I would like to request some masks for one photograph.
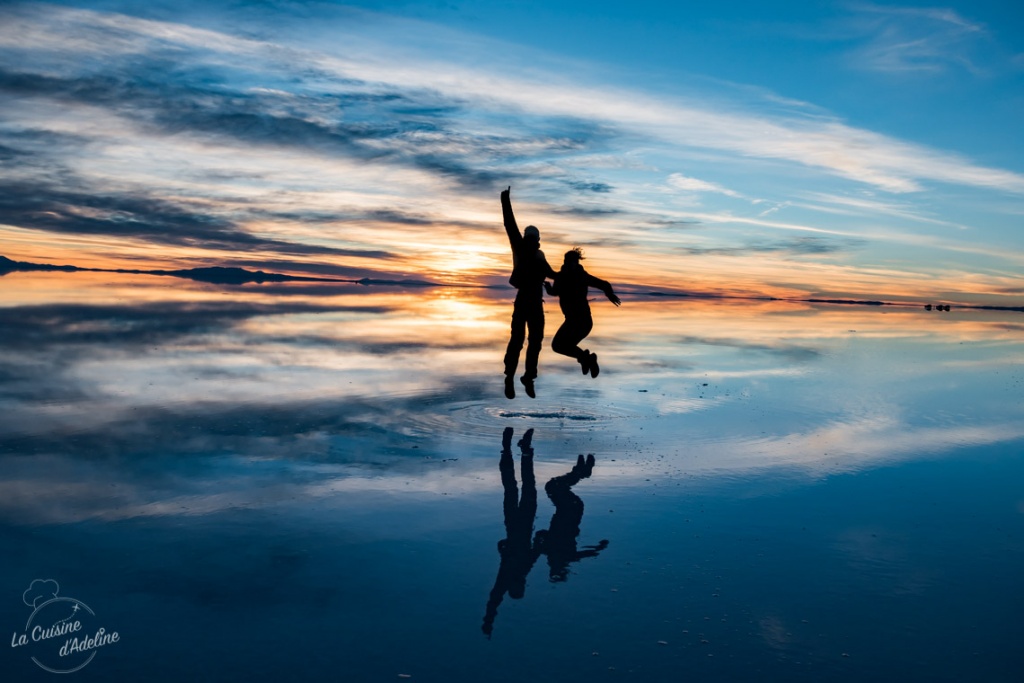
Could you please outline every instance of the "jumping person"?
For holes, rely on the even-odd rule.
[[[528,334],[525,365],[525,372],[521,379],[528,396],[536,398],[534,383],[538,373],[537,367],[544,334],[544,320],[543,297],[545,278],[553,278],[555,274],[540,248],[540,232],[535,226],[527,226],[521,234],[510,203],[510,187],[500,194],[504,224],[513,253],[513,270],[509,282],[518,290],[515,298],[511,323],[511,333],[504,359],[505,385],[505,396],[512,400],[515,396],[514,376],[518,365],[520,352]]]
[[[600,370],[597,360],[597,355],[579,347],[579,343],[590,333],[593,327],[593,321],[587,296],[590,287],[600,289],[614,305],[619,306],[621,302],[609,283],[586,272],[580,262],[584,257],[581,249],[577,247],[565,253],[562,267],[553,279],[555,284],[543,283],[549,294],[558,296],[560,307],[565,317],[565,321],[556,333],[552,342],[552,349],[557,353],[574,358],[581,364],[582,372],[596,378]]]

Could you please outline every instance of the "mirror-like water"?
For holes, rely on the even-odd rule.
[[[620,309],[595,302],[595,330],[587,342],[602,358],[599,378],[582,377],[575,363],[544,348],[536,398],[502,396],[501,363],[511,307],[506,292],[468,289],[387,290],[352,286],[269,285],[226,288],[147,277],[17,273],[4,277],[0,349],[0,584],[5,628],[17,636],[35,610],[22,600],[33,579],[53,579],[119,638],[72,675],[88,680],[396,680],[403,674],[415,681],[630,680],[1020,680],[1024,560],[1024,318],[1006,313],[806,305],[781,302],[627,298]],[[49,677],[17,641],[0,649],[0,667],[18,681]],[[557,306],[548,303],[549,338],[560,322]]]

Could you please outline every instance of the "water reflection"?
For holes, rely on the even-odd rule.
[[[586,545],[581,551],[577,545],[584,508],[582,500],[572,491],[572,487],[582,479],[590,477],[595,463],[594,454],[588,454],[586,458],[580,453],[576,464],[568,473],[551,479],[545,486],[545,491],[556,508],[549,525],[549,529],[538,531],[535,540],[541,552],[547,556],[549,571],[549,577],[552,582],[561,582],[567,580],[569,572],[569,565],[587,557],[594,557],[609,544],[607,540],[602,540],[596,545]]]
[[[907,667],[903,679],[1011,680],[1022,567],[1021,440],[1024,436],[1024,340],[1018,315],[815,307],[779,302],[628,301],[620,327],[600,327],[603,381],[580,383],[578,371],[543,353],[537,400],[514,412],[498,387],[494,358],[508,340],[505,298],[462,289],[411,292],[281,285],[225,290],[188,282],[172,287],[159,278],[12,274],[0,280],[0,585],[21,591],[28,576],[65,578],[107,614],[117,608],[135,649],[123,672],[147,671],[160,662],[159,680],[230,680],[251,669],[258,647],[261,681],[336,675],[340,665],[356,679],[471,680],[470,670],[513,681],[556,677],[599,680],[611,666],[651,681],[673,680],[683,668],[709,680],[744,680],[755,669],[771,680],[870,680]],[[504,535],[496,561],[497,496],[504,498]],[[600,476],[592,477],[594,461],[576,453],[602,453]],[[505,425],[497,478],[492,452]],[[168,644],[195,657],[166,657]],[[616,540],[611,557],[601,536]]]
[[[121,459],[121,470],[164,455],[199,464],[214,455],[277,461],[351,463],[373,466],[375,475],[400,470],[392,489],[467,491],[489,466],[472,458],[494,440],[495,424],[552,425],[543,437],[559,441],[558,452],[623,452],[616,462],[605,463],[618,485],[643,482],[654,473],[672,476],[795,465],[821,471],[846,471],[974,444],[1005,442],[1024,435],[1020,394],[1021,325],[1018,314],[957,311],[941,318],[922,310],[814,306],[794,303],[633,299],[616,313],[623,325],[598,330],[603,359],[609,360],[609,382],[580,384],[577,370],[542,354],[541,392],[529,411],[511,411],[495,380],[494,357],[507,341],[507,303],[503,292],[452,288],[421,291],[300,284],[225,288],[155,277],[80,273],[13,273],[3,278],[0,323],[0,455],[57,457],[89,462]],[[415,466],[430,457],[434,463],[459,456],[458,474]]]
[[[519,441],[522,490],[520,494],[516,479],[511,445],[515,429],[507,426],[503,433],[499,469],[504,492],[503,505],[506,538],[498,542],[498,551],[501,558],[498,573],[486,607],[481,631],[490,638],[498,610],[506,594],[512,599],[522,599],[525,593],[527,577],[540,556],[546,554],[551,582],[564,582],[569,576],[569,565],[587,557],[596,557],[608,544],[607,539],[579,550],[577,542],[584,510],[584,503],[571,489],[582,480],[591,476],[595,462],[593,454],[587,456],[579,455],[576,465],[568,473],[552,478],[545,486],[545,491],[555,508],[548,529],[533,531],[537,509],[537,494],[534,470],[533,429],[528,429]]]

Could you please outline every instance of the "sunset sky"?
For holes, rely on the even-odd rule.
[[[497,196],[509,184],[520,225],[537,224],[552,265],[574,244],[586,249],[588,269],[624,288],[752,294],[932,300],[1017,306],[1024,304],[1024,8],[1008,2],[920,4],[740,2],[724,4],[649,2],[216,2],[140,2],[5,3],[0,9],[0,254],[16,260],[121,268],[229,265],[295,274],[422,279],[457,284],[504,284],[511,264]]]

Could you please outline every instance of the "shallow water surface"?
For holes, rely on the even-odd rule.
[[[1024,571],[1024,318],[1004,313],[627,297],[619,310],[595,301],[596,328],[586,343],[601,356],[601,376],[584,378],[575,364],[544,349],[537,398],[504,399],[500,372],[510,310],[506,291],[270,285],[224,288],[152,277],[16,273],[4,277],[0,357],[0,583],[5,629],[16,635],[49,612],[23,602],[34,579],[48,579],[93,611],[90,622],[120,635],[71,676],[84,680],[633,681],[1020,680]],[[4,681],[53,678],[33,661],[30,646],[2,647]],[[559,323],[557,306],[548,305],[549,338]]]

